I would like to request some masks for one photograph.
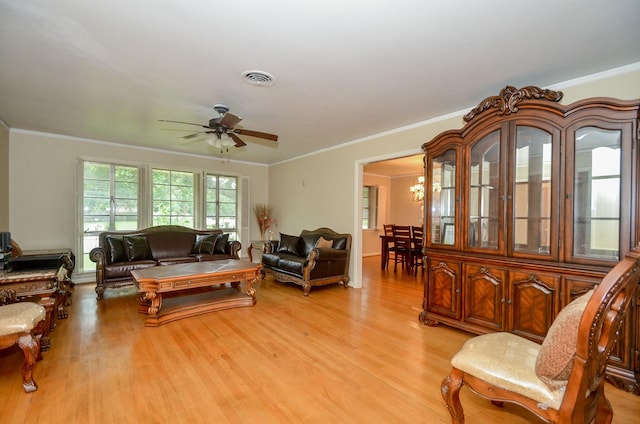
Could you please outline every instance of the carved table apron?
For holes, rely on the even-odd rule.
[[[210,261],[154,267],[131,272],[136,286],[141,295],[139,312],[147,314],[145,326],[155,327],[179,319],[213,311],[245,306],[253,306],[256,302],[253,283],[261,278],[261,265],[244,260],[228,259],[230,260]],[[245,281],[245,286],[242,291],[239,284]],[[225,287],[226,283],[230,283],[232,287]]]

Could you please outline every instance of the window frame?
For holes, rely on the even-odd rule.
[[[138,173],[137,180],[138,187],[137,194],[137,229],[142,229],[153,225],[154,219],[153,211],[154,201],[153,193],[154,189],[153,178],[154,170],[191,173],[193,177],[192,191],[193,190],[192,216],[193,222],[192,228],[202,229],[218,228],[229,234],[231,240],[240,240],[240,213],[242,204],[240,186],[243,176],[204,170],[197,170],[168,166],[159,166],[121,161],[90,158],[77,158],[77,188],[76,207],[78,212],[76,216],[76,227],[78,231],[76,251],[81,252],[77,257],[77,269],[81,272],[90,272],[96,268],[89,258],[89,253],[92,247],[97,246],[97,234],[106,231],[115,231],[116,228],[102,229],[89,232],[85,230],[85,216],[84,212],[85,192],[85,177],[84,166],[88,163],[95,163],[107,165],[114,169],[120,166],[136,168]],[[221,227],[220,204],[219,189],[216,200],[216,223],[207,225],[207,202],[206,177],[215,177],[218,183],[221,177],[236,180],[233,184],[235,192],[235,217],[229,217],[235,223],[235,227]],[[110,177],[110,194],[114,189],[114,180]],[[87,242],[87,235],[93,236],[95,240]],[[114,208],[114,202],[110,200],[110,207]],[[171,225],[183,225],[178,222]],[[115,212],[110,210],[110,216]]]
[[[362,213],[361,230],[374,230],[378,229],[378,185],[367,185],[363,185],[362,204]],[[365,227],[365,222],[367,223]]]

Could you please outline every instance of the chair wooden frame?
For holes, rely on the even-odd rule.
[[[393,242],[395,251],[394,260],[394,273],[397,269],[397,264],[400,262],[404,271],[405,263],[409,269],[413,268],[412,244],[411,231],[411,226],[405,226],[393,225]]]
[[[454,424],[462,424],[466,421],[458,393],[464,384],[474,392],[500,406],[504,402],[511,402],[527,408],[540,418],[550,423],[610,423],[613,416],[613,410],[604,392],[605,372],[607,360],[616,343],[623,320],[637,292],[640,279],[640,252],[637,248],[629,254],[610,271],[596,288],[588,303],[580,321],[576,350],[570,375],[559,408],[554,409],[542,404],[536,400],[492,384],[454,367],[449,376],[444,379],[441,386],[441,393],[446,403]]]
[[[412,253],[414,269],[415,274],[417,274],[418,268],[424,269],[424,265],[423,258],[424,254],[423,251],[424,241],[423,226],[411,226],[412,240]]]
[[[391,258],[392,253],[395,259],[395,247],[393,243],[393,230],[394,224],[383,224],[384,234],[386,238],[385,238],[387,245],[387,252],[386,263],[384,264],[384,268],[388,269],[388,264]],[[391,238],[389,241],[389,236]]]

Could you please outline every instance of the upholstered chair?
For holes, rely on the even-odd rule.
[[[498,405],[504,402],[511,402],[525,407],[544,420],[551,423],[611,423],[613,411],[604,391],[604,380],[607,358],[616,344],[621,324],[635,296],[640,278],[640,265],[637,251],[626,257],[611,270],[595,289],[572,301],[558,314],[541,345],[513,334],[504,332],[482,335],[469,339],[452,359],[452,371],[442,382],[441,391],[450,413],[454,424],[463,424],[465,419],[459,396],[461,386],[466,385],[474,392]]]
[[[44,320],[46,315],[45,308],[35,303],[29,302],[19,302],[0,306],[0,349],[4,349],[12,346],[17,343],[24,353],[24,362],[22,371],[23,387],[26,392],[32,392],[37,390],[37,386],[32,377],[32,372],[36,361],[40,355],[40,343],[37,337],[34,337],[34,331],[40,322]]]

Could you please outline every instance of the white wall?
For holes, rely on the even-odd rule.
[[[157,166],[168,166],[180,169],[206,171],[250,178],[250,203],[268,203],[268,167],[263,165],[222,161],[217,158],[204,157],[128,147],[62,136],[16,130],[10,130],[9,166],[11,177],[9,187],[9,213],[12,236],[23,249],[37,249],[61,247],[71,247],[78,253],[82,234],[76,228],[76,163],[78,158],[123,163],[142,163]],[[241,234],[243,252],[251,239],[259,239],[259,231],[250,208],[248,218],[252,234]]]
[[[3,232],[10,231],[9,212],[9,186],[10,182],[9,165],[9,130],[0,119],[0,231]]]
[[[351,233],[354,237],[350,274],[352,287],[361,287],[361,257],[364,253],[359,218],[361,204],[362,168],[365,163],[413,154],[421,153],[421,145],[443,131],[463,127],[462,116],[467,110],[402,129],[345,144],[340,147],[280,163],[269,167],[270,202],[278,208],[277,213],[282,227],[287,233],[294,234],[305,228],[309,229],[324,226],[330,227],[338,231]],[[564,104],[585,98],[602,96],[624,99],[640,99],[640,63],[625,68],[556,85],[552,89],[561,89],[564,93]],[[497,95],[502,86],[485,96]],[[467,105],[472,108],[483,99],[477,99],[476,104]],[[425,99],[425,101],[437,101],[437,99]],[[505,81],[505,86],[511,82]],[[535,80],[529,83],[535,85]]]

